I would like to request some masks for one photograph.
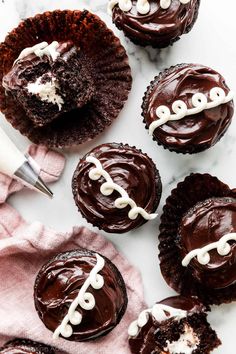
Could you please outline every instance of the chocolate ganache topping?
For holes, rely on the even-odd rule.
[[[112,143],[114,144],[104,144],[97,147],[82,158],[74,174],[72,185],[75,202],[83,216],[94,225],[108,232],[114,232],[119,233],[126,232],[143,224],[148,220],[148,214],[146,219],[139,213],[136,218],[132,219],[128,216],[131,209],[130,204],[123,208],[116,207],[115,202],[122,196],[115,190],[109,195],[104,195],[101,191],[101,186],[107,181],[101,176],[97,181],[90,178],[91,171],[95,166],[91,163],[87,161],[88,156],[94,157],[101,163],[102,167],[110,176],[115,184],[121,187],[136,204],[138,208],[143,208],[145,212],[154,217],[152,213],[155,211],[159,203],[161,192],[161,183],[159,174],[153,162],[147,155],[136,149],[127,145]]]
[[[189,109],[193,107],[192,99],[194,95],[200,93],[206,96],[208,102],[211,102],[210,91],[216,87],[222,89],[227,96],[229,89],[225,82],[224,78],[217,72],[210,68],[196,64],[181,64],[166,70],[157,77],[151,84],[144,98],[143,107],[143,113],[144,119],[148,127],[153,122],[159,119],[156,112],[157,108],[164,105],[168,107],[172,113],[172,104],[176,101],[180,100],[184,102]],[[186,153],[192,153],[202,151],[212,146],[223,136],[230,124],[233,116],[234,109],[233,100],[210,109],[205,109],[196,114],[185,116],[179,120],[169,121],[155,129],[153,133],[154,138],[162,145],[170,150]]]
[[[143,45],[150,45],[161,48],[168,46],[177,40],[181,35],[190,31],[197,17],[200,0],[191,0],[188,4],[183,4],[178,0],[173,0],[167,9],[163,9],[160,5],[160,0],[149,0],[150,10],[147,14],[140,14],[137,9],[136,5],[136,1],[132,1],[133,5],[131,10],[127,12],[122,11],[118,5],[115,6],[112,13],[113,21],[119,29],[124,31],[127,36],[135,43]]]
[[[96,253],[84,250],[77,250],[64,253],[58,255],[42,268],[38,275],[35,285],[35,306],[40,317],[47,328],[54,332],[61,325],[63,320],[68,313],[69,307],[78,295],[81,288],[88,278],[90,273],[96,264]],[[104,267],[98,272],[104,278],[104,285],[99,289],[95,289],[90,285],[86,292],[93,294],[95,305],[91,310],[86,310],[79,306],[76,310],[81,314],[82,318],[80,325],[72,325],[73,332],[67,339],[73,341],[82,341],[94,339],[107,333],[113,329],[120,321],[126,309],[127,303],[127,298],[125,286],[123,279],[117,268],[105,257],[101,256],[105,261]]]
[[[0,349],[0,353],[3,354],[55,354],[55,350],[51,347],[41,343],[29,340],[30,339],[15,339],[7,343],[1,348]]]
[[[192,313],[204,311],[204,307],[199,301],[196,297],[195,297],[173,296],[165,299],[159,302],[159,304],[167,305],[176,309],[180,309],[186,311],[187,311],[188,315]]]
[[[14,347],[10,347],[4,348],[0,351],[1,354],[40,354],[43,352],[37,350],[37,348],[34,349],[25,347],[23,348],[22,346],[14,345]]]
[[[179,318],[172,317],[168,318],[168,309],[165,310],[166,315],[166,319],[160,322],[151,314],[147,314],[148,318],[147,322],[144,326],[140,328],[136,336],[129,336],[129,343],[132,354],[144,354],[155,353],[159,354],[170,353],[164,350],[167,341],[177,340],[179,335],[178,328],[181,318],[183,321],[187,321],[187,317],[196,314],[205,312],[205,308],[196,298],[192,297],[175,296],[163,300],[156,305],[165,305],[169,307],[177,310],[184,311],[185,315],[183,317]],[[179,330],[181,332],[181,327],[180,325]]]
[[[181,252],[183,258],[192,251],[221,240],[223,236],[236,232],[236,199],[228,198],[213,198],[202,202],[200,202],[187,213],[182,219],[179,230],[179,245]],[[227,287],[235,283],[236,279],[236,242],[233,240],[228,241],[231,249],[230,252],[225,255],[218,254],[217,247],[209,251],[209,262],[206,264],[201,264],[195,256],[189,263],[187,266],[192,272],[193,277],[198,281],[208,287],[216,289],[219,289]]]

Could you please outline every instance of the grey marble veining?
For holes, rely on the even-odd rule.
[[[60,181],[53,187],[56,198],[51,202],[46,200],[42,197],[29,192],[12,197],[9,201],[22,212],[23,216],[29,220],[37,219],[49,226],[61,230],[67,230],[76,224],[83,224],[91,227],[80,217],[75,208],[70,187],[70,183],[73,171],[80,157],[93,147],[101,143],[114,141],[128,143],[136,146],[149,154],[156,163],[162,177],[163,185],[163,194],[160,207],[158,209],[159,215],[166,198],[174,186],[188,174],[192,172],[208,172],[217,176],[232,187],[236,187],[236,117],[224,138],[213,148],[205,152],[193,156],[171,153],[158,146],[149,136],[142,122],[141,113],[141,104],[143,95],[150,82],[161,70],[172,65],[185,62],[197,62],[211,66],[223,74],[231,89],[236,90],[236,46],[235,42],[236,24],[235,17],[236,5],[235,0],[202,0],[199,18],[191,33],[182,37],[173,47],[158,51],[151,48],[143,48],[135,45],[125,38],[122,32],[116,29],[106,11],[106,0],[6,0],[0,3],[0,41],[4,40],[8,31],[17,26],[20,20],[46,10],[87,8],[99,15],[115,33],[119,36],[129,55],[133,78],[133,86],[128,101],[118,119],[103,134],[92,141],[80,147],[65,150],[68,158],[66,169]],[[174,293],[167,287],[161,276],[158,264],[157,249],[158,220],[150,222],[137,230],[121,236],[103,234],[114,242],[119,249],[141,270],[144,282],[146,299],[149,305],[156,301]],[[214,353],[233,354],[234,343],[236,308],[235,304],[218,306],[210,316],[212,325],[216,328],[223,341],[223,346]],[[29,142],[11,127],[1,115],[1,124],[12,138],[24,149]],[[57,216],[63,215],[63,219]]]

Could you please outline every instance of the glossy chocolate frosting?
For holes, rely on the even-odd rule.
[[[173,318],[166,320],[160,323],[150,314],[147,324],[139,330],[139,333],[134,337],[129,336],[129,342],[131,353],[136,354],[148,354],[153,353],[158,354],[167,353],[164,351],[162,343],[159,340],[158,336],[162,331],[165,327],[175,322],[175,319]],[[192,297],[175,296],[163,300],[158,304],[163,304],[174,308],[183,310],[187,312],[187,317],[197,313],[202,313],[205,309],[203,305],[196,298]],[[171,338],[165,338],[165,343],[169,339]],[[172,333],[169,334],[172,335]]]
[[[56,354],[55,349],[44,344],[26,339],[15,339],[7,343],[1,348],[0,349],[0,353],[3,354]]]
[[[169,8],[167,9],[161,9],[159,0],[149,0],[150,6],[150,12],[144,15],[138,13],[136,7],[136,1],[133,1],[133,7],[129,12],[125,12],[120,9],[118,5],[113,9],[113,21],[119,29],[123,30],[126,35],[137,44],[146,45],[150,45],[161,48],[170,45],[175,41],[183,34],[188,32],[192,27],[196,19],[200,2],[200,0],[192,0],[187,4],[181,4],[179,0],[173,0]]]
[[[188,314],[190,314],[203,311],[204,309],[204,307],[199,301],[196,297],[190,297],[178,296],[174,296],[165,299],[157,303],[162,304],[172,307],[176,309],[180,309],[188,312]]]
[[[84,250],[75,250],[58,255],[42,268],[38,275],[35,285],[35,305],[39,316],[47,328],[54,332],[61,323],[64,317],[67,315],[69,307],[78,294],[80,289],[83,285],[97,262],[95,253]],[[106,258],[102,256],[105,260],[105,265],[99,274],[104,277],[104,284],[102,288],[97,291],[90,286],[87,291],[91,293],[95,299],[95,307],[91,310],[87,311],[78,306],[78,310],[82,316],[82,322],[76,326],[73,325],[73,332],[72,336],[65,339],[73,341],[82,341],[91,340],[106,334],[114,328],[120,321],[126,309],[127,303],[127,298],[125,286],[123,279],[117,268]]]
[[[71,41],[60,42],[56,51],[60,54],[53,62],[52,57],[44,55],[40,57],[33,53],[28,55],[23,58],[16,61],[11,69],[3,78],[2,84],[8,94],[12,94],[15,99],[20,103],[25,110],[27,115],[33,122],[35,126],[41,127],[46,125],[58,118],[64,113],[83,106],[92,98],[94,92],[93,81],[91,74],[91,70],[88,70],[88,59],[84,57]],[[28,84],[35,84],[39,79],[41,84],[51,83],[54,79],[56,93],[62,100],[60,108],[57,103],[49,102],[40,98],[40,96],[29,91]],[[48,92],[48,97],[52,94]]]
[[[17,346],[10,346],[1,350],[0,351],[1,354],[41,354],[41,352],[39,352],[35,347],[34,349],[32,348],[23,347],[19,345],[15,345]]]
[[[126,145],[113,143],[114,144],[104,144],[97,147],[82,158],[74,174],[72,185],[75,202],[83,216],[92,224],[108,232],[123,233],[140,226],[147,221],[139,214],[135,220],[129,219],[128,214],[130,210],[130,205],[122,209],[115,208],[114,201],[121,195],[115,191],[109,196],[105,196],[101,193],[100,188],[105,181],[102,177],[96,181],[90,179],[89,174],[90,170],[95,167],[93,164],[86,162],[86,157],[90,155],[95,157],[99,160],[103,167],[110,175],[114,182],[121,186],[135,202],[138,207],[142,207],[149,213],[154,213],[159,203],[161,192],[161,183],[159,174],[152,160],[145,154],[135,148]]]
[[[166,105],[172,111],[172,105],[174,101],[181,100],[185,102],[188,108],[192,108],[192,96],[197,93],[201,93],[205,95],[210,103],[210,90],[215,87],[219,87],[224,90],[228,95],[229,89],[221,75],[212,69],[199,64],[182,64],[168,69],[158,76],[151,84],[144,98],[143,107],[143,113],[144,119],[148,127],[154,121],[158,119],[156,115],[156,109],[162,105]],[[176,121],[170,121],[157,128],[153,134],[158,143],[171,150],[184,153],[192,153],[202,151],[214,145],[223,136],[230,124],[233,116],[234,110],[233,100],[214,108],[205,110],[197,114],[188,116]]]
[[[201,248],[209,244],[217,241],[227,234],[236,232],[236,199],[228,198],[213,198],[199,203],[184,216],[181,222],[179,230],[179,245],[183,258],[191,251],[198,248]],[[207,265],[203,265],[198,262],[196,258],[192,259],[188,266],[191,269],[193,277],[202,284],[208,287],[216,289],[220,289],[234,284],[236,280],[236,241],[228,241],[231,246],[231,251],[228,255],[222,256],[215,249],[209,252],[210,256],[210,261]]]

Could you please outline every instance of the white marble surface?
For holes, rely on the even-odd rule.
[[[120,38],[128,52],[134,81],[132,91],[125,107],[116,122],[100,136],[90,143],[71,150],[66,150],[67,162],[65,171],[60,181],[53,186],[55,197],[52,202],[32,192],[22,192],[10,198],[10,203],[18,209],[27,220],[38,220],[50,227],[64,231],[70,229],[73,225],[86,223],[77,212],[73,201],[70,184],[72,175],[79,158],[85,154],[89,149],[101,143],[108,142],[121,142],[135,145],[151,156],[156,163],[162,177],[164,190],[158,211],[161,215],[162,206],[171,189],[190,172],[208,172],[217,176],[231,186],[236,188],[236,172],[235,168],[236,148],[236,116],[227,134],[214,148],[194,156],[181,156],[164,150],[151,140],[144,128],[140,114],[141,99],[146,87],[154,76],[163,68],[183,62],[194,62],[208,65],[223,73],[231,89],[236,90],[236,49],[235,38],[236,24],[235,17],[236,5],[235,0],[202,0],[198,21],[191,33],[185,36],[171,48],[161,52],[151,49],[144,49],[134,45],[124,38],[123,34],[112,25],[111,20],[106,13],[106,0],[42,0],[6,0],[0,3],[0,42],[5,36],[21,19],[46,10],[61,9],[76,9],[84,7],[89,8],[101,16]],[[146,300],[150,306],[156,301],[173,294],[172,290],[167,286],[161,276],[158,265],[157,250],[158,219],[145,225],[137,230],[124,235],[113,235],[103,234],[114,242],[117,246],[142,272],[144,283]],[[236,304],[218,306],[209,316],[211,324],[217,331],[223,342],[222,346],[213,353],[233,354],[235,350],[235,330]],[[20,147],[25,148],[29,142],[11,127],[1,115],[1,124]]]

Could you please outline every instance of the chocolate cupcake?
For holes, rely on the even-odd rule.
[[[51,347],[44,344],[26,339],[15,339],[8,342],[1,348],[0,349],[0,353],[3,354],[56,354],[56,351]]]
[[[131,324],[128,331],[129,337],[129,342],[131,353],[136,354],[152,353],[159,354],[174,354],[178,353],[189,354],[209,354],[214,349],[218,347],[221,343],[216,334],[207,321],[206,308],[194,297],[184,298],[186,297],[176,296],[164,300],[154,305],[153,308],[145,310],[139,315],[138,319]]]
[[[36,144],[41,143],[48,146],[57,147],[76,145],[92,139],[106,128],[118,115],[128,97],[131,86],[131,74],[126,53],[119,40],[100,18],[86,11],[57,11],[47,12],[25,20],[6,37],[5,41],[0,46],[0,109],[12,125]]]
[[[127,303],[127,297],[125,283],[120,273],[113,263],[105,257],[97,253],[83,249],[79,249],[59,254],[41,268],[36,279],[34,295],[36,309],[40,318],[48,329],[53,332],[54,339],[61,337],[68,340],[78,342],[83,341],[92,340],[105,335],[113,329],[120,321],[126,311]]]
[[[161,218],[159,245],[160,255],[159,255],[162,274],[168,284],[178,292],[186,296],[193,295],[197,295],[205,304],[218,304],[236,301],[236,190],[232,190],[218,179],[207,174],[192,174],[182,182],[178,184],[167,199],[163,214]]]
[[[81,159],[76,169],[73,177],[72,186],[73,193],[76,205],[84,218],[89,222],[101,229],[111,233],[122,233],[127,232],[142,225],[149,220],[155,219],[158,215],[154,213],[160,201],[162,187],[159,173],[151,159],[139,149],[122,144],[112,143],[101,145],[92,150]]]
[[[170,68],[161,73],[152,81],[145,94],[142,105],[144,121],[150,134],[157,143],[165,148],[178,153],[195,153],[203,151],[215,145],[226,132],[232,120],[234,109],[233,99],[234,94],[227,86],[223,77],[217,72],[210,68],[197,64],[181,64]]]
[[[181,35],[189,32],[192,28],[197,18],[200,2],[200,0],[139,0],[135,1],[131,0],[110,0],[108,3],[108,11],[112,17],[114,24],[121,30],[123,30],[125,35],[131,39],[136,44],[144,46],[150,45],[155,48],[163,48],[171,45],[180,38]]]

